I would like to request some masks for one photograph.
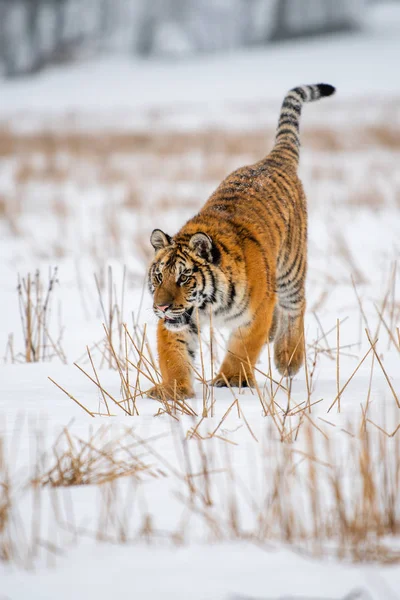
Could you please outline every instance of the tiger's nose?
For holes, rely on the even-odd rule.
[[[172,304],[168,304],[164,305],[156,305],[157,309],[162,310],[160,311],[165,312],[171,305]]]

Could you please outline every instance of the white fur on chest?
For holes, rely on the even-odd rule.
[[[238,309],[237,305],[234,305],[228,314],[212,315],[212,323],[213,327],[221,327],[226,328],[231,330],[248,325],[251,320],[251,312],[249,308],[248,308],[239,316],[235,318],[231,318],[234,316]],[[201,316],[200,322],[202,329],[210,325],[210,318],[209,313],[203,313]]]

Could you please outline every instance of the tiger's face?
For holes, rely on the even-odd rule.
[[[188,327],[193,318],[196,323],[195,309],[204,309],[207,304],[216,300],[216,283],[218,276],[216,262],[216,250],[211,239],[207,234],[200,232],[193,235],[185,242],[176,242],[169,236],[157,228],[151,235],[151,242],[155,250],[155,256],[150,266],[148,276],[148,283],[150,292],[153,296],[153,309],[157,317],[163,320],[167,329],[177,331]]]

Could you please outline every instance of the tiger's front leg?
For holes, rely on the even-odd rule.
[[[268,336],[273,318],[274,304],[274,300],[266,299],[258,309],[249,326],[240,328],[233,332],[229,340],[228,351],[217,375],[213,381],[213,385],[220,387],[226,386],[228,381],[230,386],[254,386],[254,369],[255,365]]]
[[[166,328],[163,320],[158,321],[157,340],[157,345],[159,358],[159,362],[162,378],[162,383],[155,386],[148,391],[147,395],[153,398],[181,399],[194,397],[193,384],[192,361],[194,357],[197,339],[196,334],[189,328],[179,331],[172,331]]]

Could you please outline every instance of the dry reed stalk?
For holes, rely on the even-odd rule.
[[[307,394],[306,409],[307,407],[309,414],[311,411],[311,389],[309,375],[308,365],[307,361],[307,357],[306,338],[304,330],[303,331],[303,340],[304,362],[305,375]]]
[[[124,325],[123,321],[126,283],[126,267],[124,265],[121,286],[121,292],[119,301],[114,279],[112,267],[108,265],[107,272],[107,281],[104,285],[107,290],[106,304],[103,299],[102,288],[102,283],[96,274],[94,276],[100,307],[107,332],[103,342],[104,348],[102,355],[108,364],[109,368],[119,369],[118,363],[123,362],[125,346],[124,343]],[[118,346],[116,351],[116,345],[114,339],[114,333],[117,333]],[[118,361],[115,359],[118,355]],[[102,366],[102,361],[99,366]]]
[[[361,406],[363,417],[361,422],[359,435],[366,432],[366,423],[371,396],[372,386],[372,382],[374,367],[375,355],[373,352],[372,356],[371,367],[369,381],[367,397],[365,407]]]
[[[307,401],[303,401],[298,404],[292,408],[290,412],[289,411],[288,416],[295,416],[300,413],[301,413],[306,410],[310,413],[311,413],[311,407],[324,401],[323,397],[311,403],[309,403],[307,399]],[[302,404],[306,404],[306,406],[301,408],[299,408]]]
[[[377,340],[372,344],[371,342],[371,346],[353,371],[351,375],[345,383],[340,390],[340,395],[341,397],[343,393],[346,388],[351,381],[358,370],[364,362],[370,353],[370,352],[374,350]],[[327,412],[329,413],[330,411],[336,403],[338,399],[338,396],[336,396],[329,408]]]
[[[339,256],[341,256],[348,265],[351,273],[352,273],[352,280],[355,279],[356,284],[366,284],[368,280],[357,265],[348,243],[342,231],[338,227],[335,232],[335,240]]]
[[[321,549],[319,546],[319,533],[321,526],[322,518],[320,512],[321,504],[320,491],[318,485],[317,478],[318,476],[313,458],[316,454],[316,450],[314,442],[314,436],[310,427],[306,427],[306,435],[307,451],[308,457],[312,457],[308,461],[308,471],[307,476],[309,483],[308,489],[309,487],[312,521],[313,519],[312,528],[312,534],[315,541],[316,553],[320,555]]]
[[[134,388],[134,394],[132,398],[132,414],[139,414],[136,403],[137,396],[141,393],[140,386],[140,381],[139,377],[140,373],[137,369],[135,385]],[[126,379],[128,387],[130,389],[129,378],[129,364],[127,344],[128,335],[127,331],[126,324],[124,324],[125,338],[125,353],[126,375]],[[144,345],[146,341],[146,324],[143,332],[142,341],[139,352],[139,358],[138,367],[142,366],[141,365],[142,359],[144,352]]]
[[[130,416],[129,412],[122,404],[127,400],[123,399],[122,401],[117,401],[114,396],[113,396],[102,386],[94,379],[81,367],[76,363],[73,364],[93,383],[94,383],[99,390],[103,393],[119,408],[126,414]],[[88,412],[83,405],[79,405],[83,408]],[[66,392],[65,392],[68,396],[70,395]],[[93,414],[95,413],[90,413]]]
[[[314,375],[316,370],[318,359],[319,354],[319,350],[316,348],[314,348],[314,354],[311,365],[311,370],[307,369],[308,373],[308,385],[310,390],[310,394],[314,393],[313,392],[313,387]]]
[[[231,404],[225,412],[221,419],[220,420],[217,426],[209,435],[209,437],[213,437],[221,426],[230,413],[233,408],[238,406],[238,401],[235,397],[233,401]],[[230,387],[224,375],[223,374],[224,379],[229,387]],[[231,387],[230,389],[233,394]]]
[[[317,430],[324,438],[328,437],[324,431],[312,420],[304,408],[301,412],[301,417],[299,420],[299,424],[287,433],[285,437],[280,441],[287,441],[291,442],[293,441],[291,436],[294,431],[296,432],[295,440],[297,440],[298,434],[300,427],[306,419],[310,426]]]
[[[329,343],[327,337],[331,331],[335,328],[333,328],[326,333],[325,332],[323,328],[320,320],[317,314],[313,312],[313,315],[317,322],[320,329],[322,335],[315,343],[316,346],[320,340],[324,341],[326,345],[326,351],[331,358],[333,358],[333,352],[329,345]]]
[[[61,386],[51,378],[49,376],[48,379],[62,391],[72,400],[79,406],[88,414],[92,417],[94,417],[94,414],[82,404],[74,397]]]
[[[329,347],[329,344],[327,339],[330,334],[334,331],[336,330],[336,324],[329,329],[325,332],[326,331],[321,330],[321,336],[315,340],[315,342],[310,346],[314,347],[320,343],[318,342],[320,342],[325,339],[327,344],[327,351],[333,352],[333,349]],[[348,315],[340,320],[340,325],[342,325],[349,319]],[[314,315],[315,316],[320,328],[321,328],[321,324],[320,323],[319,318]]]
[[[140,349],[142,345],[141,341],[137,339],[137,344],[125,325],[125,330],[128,337],[133,347],[137,354],[138,358],[138,362],[142,362],[146,370],[147,374],[137,365],[136,365],[130,360],[128,360],[128,363],[136,368],[138,372],[145,376],[153,385],[158,385],[161,381],[161,375],[157,367],[147,340],[146,336],[142,333],[142,339],[145,339],[144,344],[148,353],[149,357],[147,358],[143,352],[142,354]],[[136,329],[134,334],[138,335]]]
[[[130,485],[124,501],[117,480],[114,479],[100,486],[100,506],[96,536],[96,540],[116,544],[126,544],[133,536],[130,530],[129,522],[130,518],[130,513],[128,510],[128,505],[132,506],[132,502],[136,488],[134,480],[130,480]]]
[[[382,320],[381,315],[383,315],[385,311],[386,307],[388,303],[390,294],[392,293],[392,298],[394,293],[393,289],[395,284],[396,266],[395,262],[392,271],[391,275],[389,278],[387,287],[386,291],[382,300],[382,304],[380,309],[381,310],[377,309],[378,315],[380,316],[374,337],[374,339],[378,339]]]
[[[355,281],[352,274],[351,274],[351,278],[353,289],[355,293],[362,317],[363,320],[366,328],[370,331],[369,323],[367,318],[363,307],[362,302],[358,293],[357,286]]]
[[[210,307],[209,315],[210,321],[209,334],[210,342],[209,340],[210,349],[210,353],[211,375],[211,383],[214,379],[214,333],[212,315],[212,311]],[[214,387],[215,386],[211,385],[211,392],[210,403],[211,417],[214,417],[214,406],[215,402]]]
[[[206,382],[205,372],[204,365],[203,348],[202,344],[200,323],[199,312],[196,308],[196,315],[197,331],[199,346],[199,350],[201,367],[201,371],[200,378],[203,383],[202,388],[202,417],[208,417],[208,411],[207,400],[208,392]]]
[[[400,424],[398,424],[394,430],[390,433],[383,428],[378,425],[370,419],[369,418],[365,420],[372,425],[387,437],[394,437],[399,429],[400,429]]]
[[[329,296],[329,289],[325,288],[325,289],[321,291],[321,293],[319,297],[310,308],[310,312],[312,313],[316,313],[320,310],[321,310],[326,301]]]
[[[287,393],[287,388],[286,386],[282,384],[282,376],[279,381],[275,379],[271,377],[270,377],[269,373],[267,373],[256,366],[254,366],[254,369],[255,373],[258,373],[264,377],[269,383],[272,390],[272,384],[275,384],[279,388],[286,393]],[[235,356],[233,353],[232,354]]]
[[[125,411],[129,414],[131,414],[129,407],[129,400],[133,398],[131,398],[131,392],[125,374],[126,374],[124,366],[121,362],[114,348],[112,337],[112,332],[103,324],[104,329],[110,353],[110,357],[113,357],[120,379],[121,391],[123,397],[126,402],[128,407]]]
[[[257,444],[259,440],[257,438],[249,424],[241,407],[239,402],[239,400],[237,404],[238,412],[238,418],[244,419],[243,420],[251,436],[254,440]]]
[[[87,347],[87,351],[92,368],[95,375],[96,381],[102,395],[104,404],[105,404],[108,415],[110,415],[110,413],[105,393],[100,384],[100,381],[95,367],[93,361],[88,345]],[[100,411],[100,406],[99,408],[99,413]]]
[[[374,302],[374,307],[378,315],[380,320],[379,322],[383,324],[387,333],[389,337],[388,346],[388,350],[390,349],[390,345],[392,342],[394,346],[397,351],[400,352],[400,344],[399,346],[395,337],[385,319],[381,310],[377,307],[375,303]]]
[[[272,371],[271,350],[271,344],[269,341],[267,344],[268,370],[267,373],[268,374],[269,384],[270,385],[269,394],[270,398],[272,398],[273,394],[273,388]],[[274,407],[274,405],[272,402],[272,406]]]
[[[271,416],[273,422],[278,432],[281,434],[282,428],[282,421],[280,415],[276,412],[275,406],[274,395],[270,396],[269,403],[261,391],[256,379],[254,379],[255,386],[257,395],[259,399],[263,412],[263,416]],[[280,383],[278,382],[277,390],[275,392],[281,387]],[[269,381],[272,382],[272,380]]]
[[[12,364],[16,363],[16,359],[14,349],[14,336],[12,333],[8,335],[8,337],[5,352],[3,360],[6,364],[7,363],[9,359]]]
[[[193,427],[189,428],[189,429],[186,434],[186,438],[189,439],[191,439],[193,437],[197,438],[201,437],[198,431],[201,425],[204,421],[205,417],[201,417],[198,423]]]
[[[375,347],[376,343],[376,342],[372,343],[368,330],[366,328],[366,334],[369,342],[376,358],[379,364],[387,382],[394,398],[399,409],[400,407],[400,402],[398,397],[395,391],[388,375],[378,354]]]

